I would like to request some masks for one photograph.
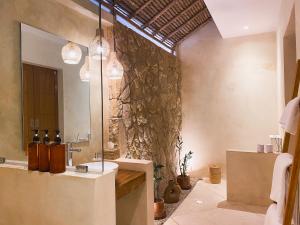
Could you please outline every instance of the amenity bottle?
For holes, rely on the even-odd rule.
[[[50,145],[50,173],[62,173],[66,171],[66,148],[65,144],[61,144],[61,140],[60,135],[58,130],[57,129],[56,134],[55,143]]]
[[[39,165],[38,150],[38,146],[40,142],[39,133],[39,131],[38,130],[34,130],[33,142],[29,144],[28,144],[27,148],[28,158],[28,170],[34,171],[39,169]]]
[[[50,139],[48,134],[48,130],[45,130],[45,134],[43,139],[43,143],[38,145],[39,146],[38,149],[39,167],[39,171],[42,172],[49,172],[50,166],[50,154],[49,156],[50,145],[49,147]]]

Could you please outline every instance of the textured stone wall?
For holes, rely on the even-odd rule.
[[[116,31],[116,39],[118,56],[124,67],[125,73],[122,81],[111,81],[110,86],[111,117],[109,139],[118,145],[122,135],[121,131],[124,130],[125,135],[126,157],[137,159],[148,159],[162,163],[166,166],[165,174],[167,178],[175,175],[176,158],[175,147],[176,140],[181,128],[181,77],[179,65],[176,57],[166,52],[149,41],[123,26],[118,25]],[[124,129],[120,128],[124,125]]]

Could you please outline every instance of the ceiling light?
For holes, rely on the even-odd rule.
[[[244,30],[248,30],[249,29],[249,25],[248,27],[247,25],[243,27]]]
[[[101,58],[101,53],[102,55],[102,59],[105,60],[106,60],[109,55],[110,51],[110,47],[108,42],[101,36],[102,37],[100,41],[100,35],[102,35],[102,32],[99,31],[99,29],[97,29],[96,36],[93,41],[90,45],[89,48],[91,58],[95,60],[100,60]]]
[[[62,51],[61,53],[64,63],[69,64],[78,64],[80,62],[82,54],[81,48],[76,44],[72,42],[68,42],[62,49]]]

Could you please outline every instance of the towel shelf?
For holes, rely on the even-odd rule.
[[[118,175],[116,177],[116,199],[119,199],[127,195],[132,192],[138,188],[143,184],[144,184],[146,180],[146,176],[145,172],[136,171],[130,170],[122,170],[122,169],[118,171]]]

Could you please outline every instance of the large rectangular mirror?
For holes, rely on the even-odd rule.
[[[21,53],[22,61],[22,85],[23,107],[23,143],[25,148],[32,139],[34,129],[39,129],[41,137],[45,129],[49,130],[49,137],[53,141],[56,129],[60,131],[63,142],[70,142],[89,141],[91,130],[90,118],[90,83],[80,79],[80,71],[85,61],[85,57],[88,53],[88,48],[76,44],[81,49],[82,55],[78,64],[69,64],[64,61],[62,57],[62,49],[68,42],[67,40],[25,24],[21,24],[21,41],[22,49]]]

